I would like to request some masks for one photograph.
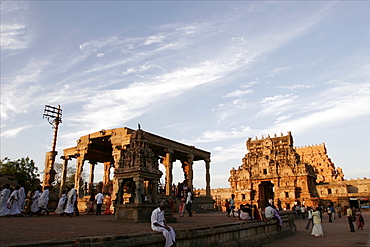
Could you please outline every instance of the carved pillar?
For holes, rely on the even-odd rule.
[[[141,198],[142,192],[142,188],[144,179],[139,177],[134,177],[136,178],[133,178],[134,183],[135,181],[135,194],[134,203],[141,204],[142,202],[142,196]]]
[[[158,180],[151,180],[151,189],[152,203],[157,204],[158,204],[158,197],[157,199],[158,191]]]
[[[210,181],[210,164],[211,160],[208,158],[206,159],[205,160],[206,176],[206,196],[211,196]]]
[[[193,190],[193,163],[194,155],[190,154],[188,156],[188,187],[192,192]]]
[[[75,184],[74,187],[79,195],[80,195],[80,186],[81,176],[83,171],[84,159],[84,155],[80,155],[77,159],[76,166],[75,180]]]
[[[62,172],[61,177],[61,181],[59,193],[59,197],[61,197],[62,193],[65,188],[65,182],[67,174],[67,170],[68,162],[69,158],[64,156],[61,157],[61,158],[63,161]]]
[[[183,161],[182,159],[181,164],[182,162],[182,167],[184,175],[184,180],[187,180],[188,178],[188,173],[189,173],[187,161]]]
[[[109,181],[110,173],[111,162],[110,161],[108,162],[104,162],[104,166],[103,183],[103,193],[107,193],[108,191],[108,185]]]
[[[167,149],[166,150],[166,156],[164,162],[165,160],[166,176],[166,195],[171,195],[173,179],[172,171],[173,169],[172,154],[174,153],[173,150]]]
[[[94,171],[96,163],[97,162],[94,162],[90,161],[90,170],[89,185],[88,190],[89,194],[91,194],[93,190],[94,175]]]

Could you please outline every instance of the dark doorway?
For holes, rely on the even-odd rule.
[[[259,195],[258,206],[261,207],[266,207],[270,198],[273,202],[274,196],[274,192],[273,187],[274,187],[273,183],[270,182],[272,181],[264,181],[259,184]]]

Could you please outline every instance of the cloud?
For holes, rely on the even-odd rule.
[[[236,90],[225,95],[222,97],[240,97],[245,95],[250,94],[254,92],[253,90],[238,90],[240,89]]]
[[[2,53],[8,51],[19,51],[28,48],[29,44],[31,40],[31,34],[28,28],[29,22],[28,18],[26,14],[29,12],[28,7],[28,3],[20,1],[1,1],[1,34],[0,32],[1,51]]]
[[[150,45],[156,43],[162,43],[164,38],[164,36],[149,36],[147,40],[145,41],[144,45]]]
[[[284,95],[277,95],[270,97],[263,98],[261,101],[262,108],[263,108],[257,115],[257,117],[259,117],[267,115],[278,115],[284,112],[293,107],[293,101],[299,97],[291,94],[286,94]]]

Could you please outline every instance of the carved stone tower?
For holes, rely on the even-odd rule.
[[[115,218],[118,220],[122,220],[136,222],[145,222],[150,221],[150,216],[153,209],[158,206],[157,193],[158,182],[163,173],[159,169],[158,158],[150,148],[148,143],[148,139],[145,132],[138,128],[131,136],[130,141],[130,145],[119,148],[119,161],[118,166],[115,170],[114,175],[115,180],[118,181],[118,190],[115,207],[116,211]]]

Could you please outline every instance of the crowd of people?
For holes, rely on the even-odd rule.
[[[37,189],[29,194],[29,196],[27,197],[23,186],[15,186],[11,188],[9,184],[5,184],[2,189],[0,195],[0,217],[8,217],[23,216],[27,215],[31,217],[34,216],[41,216],[51,214],[48,208],[49,200],[49,186],[45,186],[43,190]],[[58,202],[57,207],[54,212],[54,214],[62,216],[66,215],[71,217],[74,216],[79,216],[79,213],[77,199],[78,197],[77,192],[73,185],[72,185],[65,190],[63,190]],[[89,199],[89,204],[87,210],[87,214],[101,215],[104,196],[100,191],[96,194],[92,192]],[[111,210],[111,199],[109,194],[106,198],[106,206],[103,214],[114,214],[113,210]]]
[[[305,229],[309,229],[312,223],[312,235],[317,237],[324,236],[323,231],[321,224],[323,221],[324,215],[327,214],[329,223],[333,223],[335,219],[347,216],[350,232],[355,232],[354,222],[355,222],[358,230],[363,230],[364,224],[365,226],[365,221],[360,209],[353,206],[348,206],[342,207],[339,203],[335,208],[333,203],[331,203],[326,207],[320,204],[316,207],[305,207],[305,205],[298,202],[293,209],[295,212],[297,219],[301,217],[304,221],[307,217],[307,224]]]

